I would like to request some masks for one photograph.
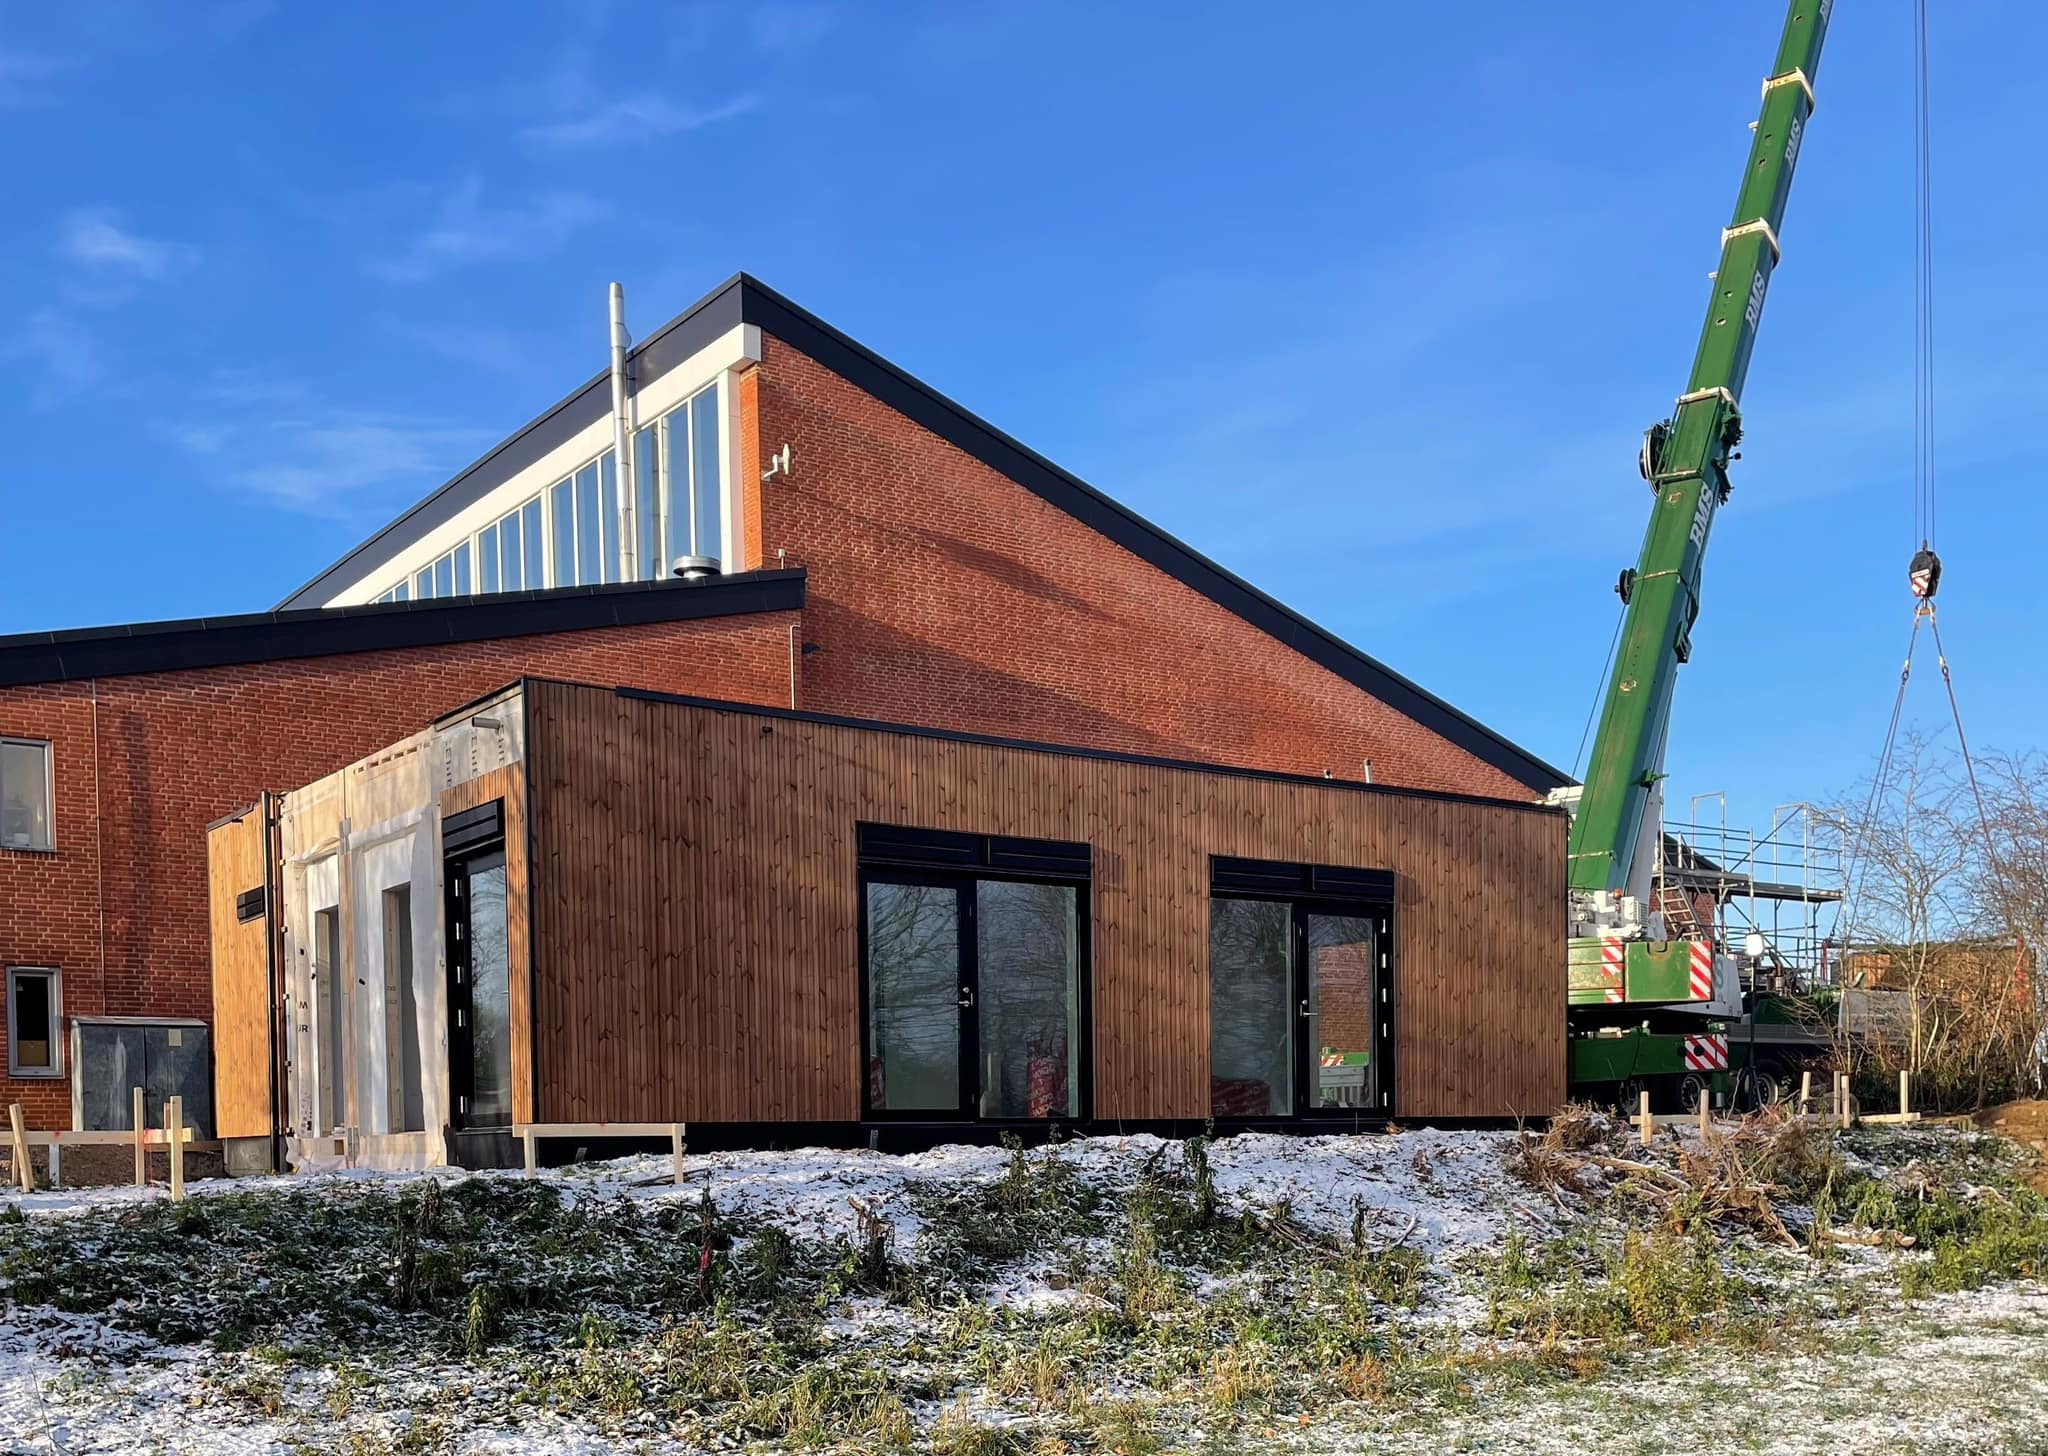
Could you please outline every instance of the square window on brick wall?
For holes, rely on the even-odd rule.
[[[0,848],[47,851],[53,848],[51,747],[49,742],[22,738],[0,737]]]

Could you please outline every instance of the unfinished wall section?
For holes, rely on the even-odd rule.
[[[54,853],[0,850],[0,964],[60,968],[65,1015],[211,1016],[206,825],[250,805],[262,791],[302,786],[527,673],[781,705],[789,700],[791,633],[801,614],[788,610],[648,624],[0,688],[0,733],[50,740],[54,759]],[[19,1100],[34,1127],[70,1127],[72,1087],[64,1080],[0,1079],[0,1104]]]

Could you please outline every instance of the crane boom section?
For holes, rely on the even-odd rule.
[[[1807,120],[1832,0],[1792,0],[1772,75],[1765,81],[1762,106],[1732,221],[1724,232],[1720,262],[1688,385],[1668,425],[1650,435],[1643,466],[1657,497],[1632,581],[1617,654],[1571,833],[1569,883],[1577,891],[1623,890],[1628,881],[1651,789],[1661,771],[1677,668],[1689,655],[1689,634],[1698,612],[1702,561],[1714,515],[1728,493],[1727,463],[1740,434],[1739,402],[1772,272],[1779,258],[1778,235]]]

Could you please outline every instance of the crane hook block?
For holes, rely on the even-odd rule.
[[[1941,560],[1928,544],[1924,543],[1909,562],[1909,584],[1914,597],[1924,600],[1931,600],[1935,597],[1940,581],[1942,570]]]

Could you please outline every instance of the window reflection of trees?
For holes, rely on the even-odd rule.
[[[877,1107],[948,1109],[958,1104],[958,978],[957,893],[952,887],[879,883],[869,885],[869,1008],[872,1052],[878,1063],[872,1102]]]
[[[980,1054],[982,1063],[981,1110],[984,1116],[1033,1118],[1066,1115],[1074,1111],[1078,1076],[1071,1036],[1078,1017],[1078,895],[1072,886],[994,881],[977,883]]]
[[[1284,1114],[1292,1108],[1292,943],[1290,906],[1282,902],[1214,897],[1211,903],[1211,1069],[1213,1110],[1222,1115]]]

